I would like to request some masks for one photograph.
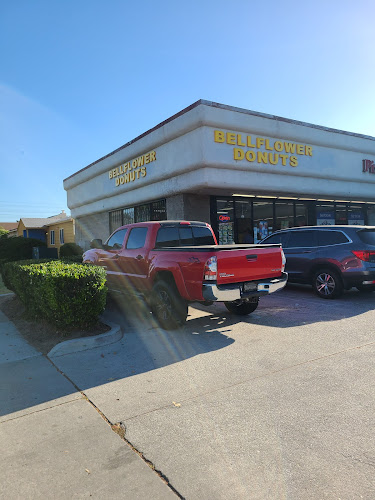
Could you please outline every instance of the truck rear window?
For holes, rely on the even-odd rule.
[[[361,230],[357,233],[362,242],[363,242],[370,245],[375,245],[375,230]]]
[[[158,231],[156,242],[156,248],[170,247],[191,246],[214,245],[215,243],[212,233],[208,227],[198,226],[184,226],[182,227],[173,226],[169,227],[161,227]]]

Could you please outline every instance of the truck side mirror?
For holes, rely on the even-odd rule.
[[[102,239],[92,239],[90,243],[90,248],[97,248],[102,249],[103,247]]]

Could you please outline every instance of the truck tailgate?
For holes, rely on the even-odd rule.
[[[238,249],[219,250],[216,255],[217,257],[217,284],[222,285],[232,283],[251,281],[281,276],[282,259],[280,246],[263,245],[254,245],[254,247],[249,247],[245,249]]]

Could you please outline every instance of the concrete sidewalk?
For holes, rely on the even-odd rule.
[[[0,447],[2,451],[0,458],[2,477],[0,484],[0,498],[14,499],[23,498],[47,498],[66,499],[76,497],[143,499],[155,498],[159,499],[176,498],[175,494],[162,478],[117,434],[113,431],[109,422],[65,376],[58,370],[49,358],[40,354],[24,340],[13,323],[0,311]]]

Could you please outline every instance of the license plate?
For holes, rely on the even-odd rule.
[[[243,288],[243,290],[244,292],[257,291],[258,287],[256,283],[252,283],[250,282],[248,283],[244,283]]]

